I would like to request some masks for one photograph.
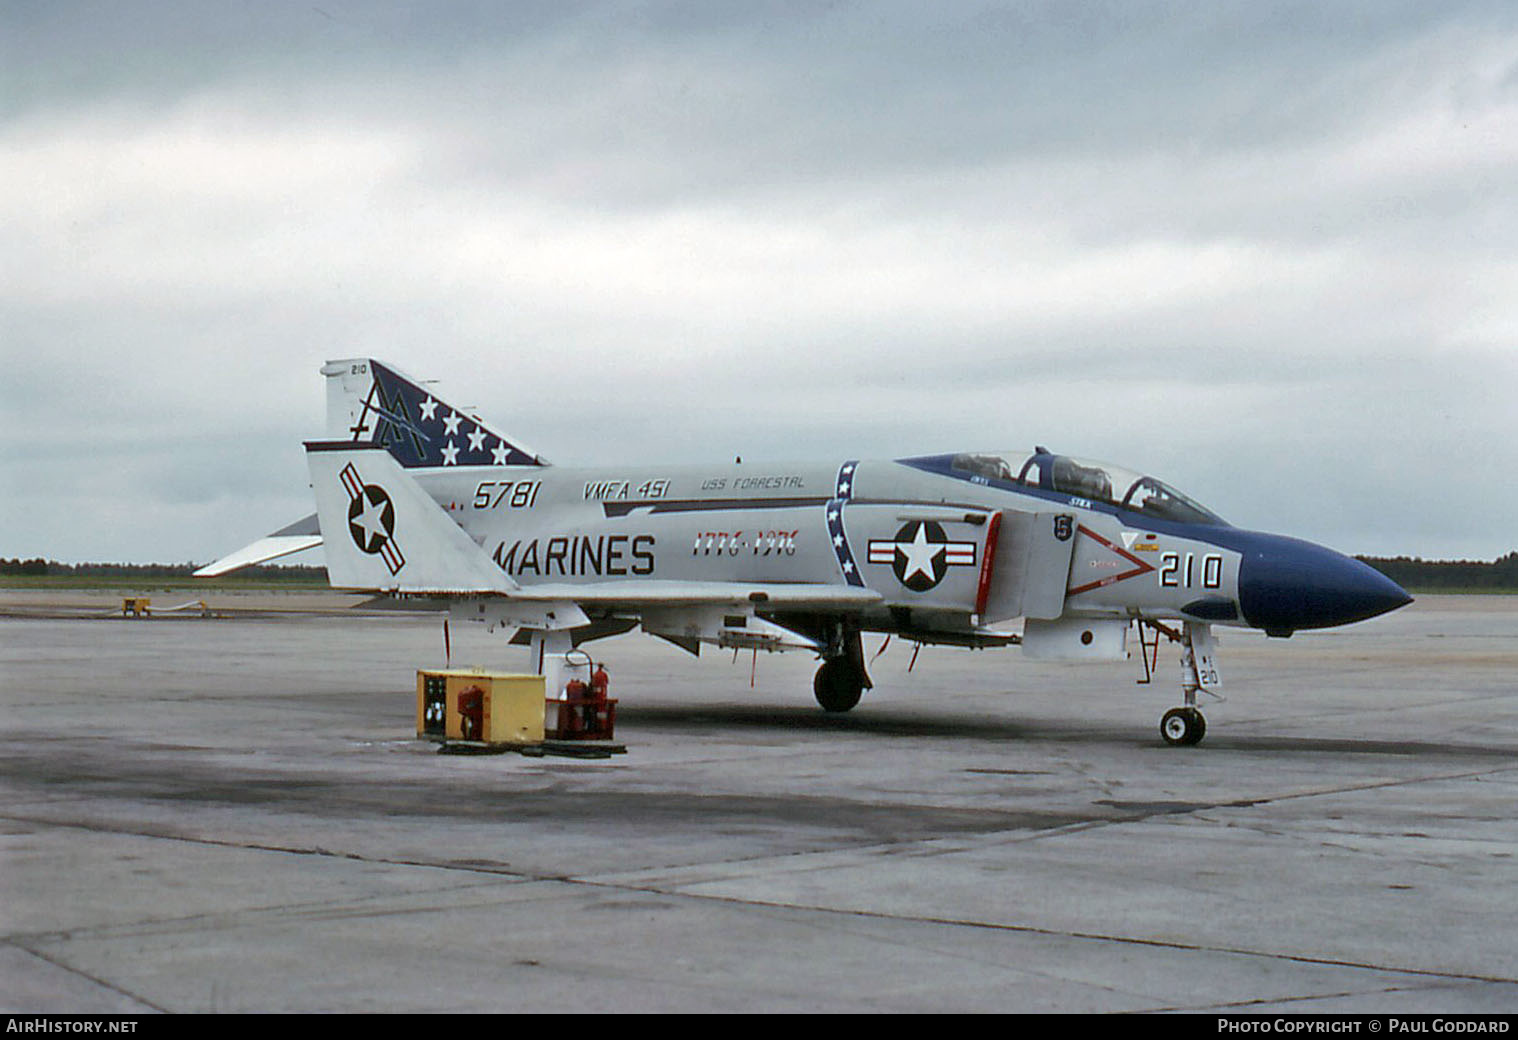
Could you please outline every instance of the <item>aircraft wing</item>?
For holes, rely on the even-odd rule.
[[[246,567],[255,565],[318,546],[323,543],[317,515],[312,514],[225,556],[195,571],[195,577],[215,577]]]
[[[862,588],[822,583],[765,583],[753,582],[633,580],[624,582],[550,583],[522,587],[486,597],[464,597],[453,608],[461,618],[511,627],[544,631],[582,629],[593,624],[591,615],[639,618],[645,631],[668,640],[691,653],[698,652],[698,642],[707,641],[724,647],[774,650],[799,648],[820,652],[823,646],[815,634],[761,617],[760,612],[778,620],[788,613],[816,615],[843,614],[881,603],[881,594]]]
[[[869,589],[826,583],[766,583],[633,580],[629,581],[574,584],[566,583],[537,584],[512,590],[505,595],[512,600],[573,602],[581,604],[641,606],[730,605],[747,604],[767,609],[787,609],[844,610],[871,606],[882,601],[881,594]]]
[[[842,614],[872,606],[883,599],[878,593],[854,587],[816,583],[767,583],[636,580],[623,582],[545,583],[479,596],[458,596],[450,609],[461,619],[542,631],[583,629],[594,624],[591,614],[638,618],[647,632],[658,635],[694,654],[701,639],[728,647],[821,649],[815,637],[759,617],[759,610],[778,618],[789,612],[813,614]]]

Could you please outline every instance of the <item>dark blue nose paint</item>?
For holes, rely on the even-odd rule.
[[[1243,552],[1239,575],[1239,604],[1247,623],[1273,636],[1288,636],[1296,630],[1330,627],[1365,620],[1405,605],[1413,600],[1398,584],[1366,564],[1330,549],[1297,539],[1251,532],[1246,544],[1238,546]]]

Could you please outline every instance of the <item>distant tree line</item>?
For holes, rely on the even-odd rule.
[[[1415,589],[1482,589],[1518,591],[1518,552],[1512,552],[1494,561],[1438,561],[1409,557],[1356,557],[1405,587]],[[178,564],[62,563],[41,558],[23,559],[0,558],[0,576],[65,576],[134,579],[185,578],[192,576],[199,565],[190,562]],[[327,576],[325,567],[294,565],[261,565],[234,572],[237,578],[260,581],[326,583]]]
[[[1406,588],[1431,590],[1456,589],[1518,590],[1518,552],[1512,552],[1491,562],[1477,561],[1434,561],[1405,557],[1386,558],[1363,556],[1356,557]]]
[[[23,559],[0,558],[0,576],[58,576],[142,579],[191,577],[200,565],[192,562],[176,564],[66,563],[41,558]],[[325,567],[293,565],[260,565],[234,572],[236,577],[264,581],[325,582],[327,578]]]

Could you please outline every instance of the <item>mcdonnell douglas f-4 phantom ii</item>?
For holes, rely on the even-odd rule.
[[[507,627],[533,648],[534,659],[637,627],[697,654],[699,646],[810,651],[821,659],[813,691],[824,710],[847,712],[870,686],[860,634],[891,633],[917,643],[984,648],[1017,644],[1034,659],[1121,660],[1136,625],[1146,663],[1163,636],[1181,645],[1182,704],[1165,712],[1159,729],[1169,744],[1196,745],[1206,730],[1197,694],[1220,688],[1213,626],[1250,627],[1278,636],[1367,619],[1411,602],[1401,587],[1355,559],[1304,541],[1236,528],[1176,489],[1144,473],[1049,452],[943,454],[888,460],[837,459],[802,464],[567,468],[554,466],[523,443],[433,395],[427,386],[374,359],[351,359],[327,363],[327,438],[305,443],[318,513],[202,569],[209,576],[322,544],[333,587],[446,599],[451,616]],[[1020,618],[1018,634],[995,627]]]

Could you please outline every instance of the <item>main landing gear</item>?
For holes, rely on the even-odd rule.
[[[825,711],[832,713],[845,712],[855,707],[861,698],[864,687],[864,677],[845,657],[831,660],[825,660],[816,673],[814,680],[814,693],[818,702]]]
[[[858,630],[839,624],[831,633],[823,661],[814,678],[814,694],[820,706],[829,713],[843,713],[856,706],[861,698],[863,690],[873,688],[865,668],[861,638]]]

